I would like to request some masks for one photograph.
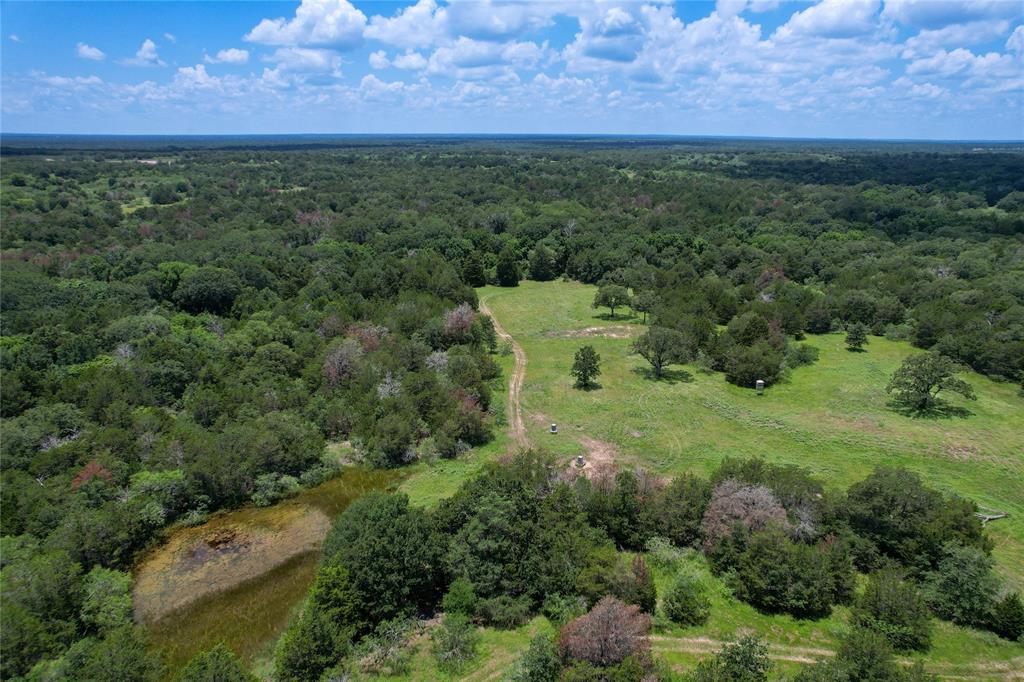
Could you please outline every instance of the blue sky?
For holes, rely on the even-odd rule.
[[[593,133],[957,139],[1023,139],[1024,130],[1024,3],[1019,0],[824,0],[818,3],[747,0],[696,2],[543,0],[523,2],[419,0],[414,2],[350,2],[346,0],[307,0],[299,2],[2,2],[2,94],[0,131],[13,132],[161,134],[342,133]]]

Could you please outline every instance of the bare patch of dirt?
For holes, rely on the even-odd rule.
[[[728,642],[705,637],[671,637],[655,635],[651,637],[652,642],[657,650],[701,654],[705,653],[709,654],[718,653]],[[813,663],[821,657],[833,656],[835,652],[829,649],[769,644],[769,657],[774,660],[802,663]]]
[[[530,413],[530,419],[533,423],[546,426],[552,424],[552,418],[548,415],[544,413],[540,412]]]
[[[133,593],[136,619],[141,622],[152,622],[212,595],[227,590],[257,577],[297,556],[316,551],[330,527],[330,518],[318,509],[294,505],[279,505],[272,508],[242,510],[234,514],[214,518],[205,524],[176,532],[166,544],[150,553],[136,568]]]
[[[585,476],[592,481],[613,477],[617,469],[615,462],[621,457],[617,445],[586,436],[579,436],[579,443],[585,450],[583,466],[578,466],[576,457],[571,461],[566,472],[567,478],[573,480],[580,476]]]
[[[984,459],[981,455],[980,449],[975,445],[964,443],[950,443],[945,445],[945,454],[948,458],[959,461],[976,461]]]
[[[631,338],[639,335],[640,329],[636,327],[627,325],[608,325],[606,326],[597,326],[565,331],[552,331],[545,334],[549,337],[570,338],[584,338],[593,337],[616,338]]]

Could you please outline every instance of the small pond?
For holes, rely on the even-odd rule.
[[[136,620],[144,627],[153,645],[164,650],[170,670],[177,670],[196,653],[221,642],[247,660],[271,655],[274,643],[287,624],[290,614],[306,594],[319,560],[321,546],[333,519],[358,497],[368,491],[389,489],[399,482],[395,472],[371,471],[351,466],[334,479],[268,508],[247,507],[214,516],[203,525],[171,531],[165,543],[143,556],[135,568],[134,600]]]

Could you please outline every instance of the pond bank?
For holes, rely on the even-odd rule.
[[[133,593],[136,620],[145,628],[153,645],[165,650],[171,669],[180,668],[192,655],[221,641],[247,661],[268,652],[313,579],[324,539],[334,518],[362,493],[392,488],[399,480],[395,473],[354,468],[346,468],[338,477],[276,505],[265,508],[247,507],[215,516],[203,525],[171,531],[166,542],[143,557],[136,566]]]

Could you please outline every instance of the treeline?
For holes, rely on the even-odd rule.
[[[7,256],[31,261],[62,277],[120,281],[137,274],[139,257],[173,261],[169,244],[199,251],[194,260],[204,263],[233,253],[252,262],[233,266],[259,288],[271,274],[277,286],[302,287],[302,263],[280,257],[282,243],[294,247],[324,239],[373,247],[373,252],[401,254],[410,249],[430,249],[457,266],[465,284],[514,283],[519,276],[545,280],[563,275],[588,283],[627,282],[639,291],[660,292],[673,325],[682,314],[697,317],[684,325],[725,324],[741,313],[755,311],[784,333],[819,332],[855,324],[941,352],[983,373],[1020,380],[1024,355],[1024,299],[1019,252],[1024,225],[1024,190],[1019,186],[1021,155],[926,152],[821,155],[754,151],[744,153],[602,150],[585,153],[561,147],[541,150],[424,148],[351,152],[182,152],[173,163],[140,168],[129,160],[95,162],[12,158],[5,195]],[[837,179],[790,178],[785,169],[797,168],[801,159],[820,166],[878,168],[879,178],[853,184],[823,184]],[[142,208],[124,217],[118,202],[142,192],[161,202],[170,191],[177,202],[166,208]],[[753,179],[729,177],[733,169],[768,164],[774,175]],[[979,181],[979,163],[992,178]],[[210,242],[221,242],[222,251],[210,252]]]
[[[554,458],[539,452],[526,452],[490,466],[432,512],[411,506],[402,494],[373,493],[358,500],[338,518],[326,542],[323,560],[306,604],[279,643],[276,659],[277,680],[317,680],[364,672],[403,672],[414,626],[409,619],[445,614],[433,637],[459,639],[465,650],[440,647],[461,665],[472,657],[471,623],[511,629],[542,613],[561,629],[555,640],[535,642],[523,664],[521,680],[639,680],[666,675],[643,645],[653,614],[684,624],[699,624],[710,615],[705,585],[684,570],[666,594],[658,595],[645,556],[665,567],[676,548],[700,549],[736,597],[766,612],[820,619],[838,604],[852,605],[852,637],[869,642],[871,666],[891,667],[891,675],[871,679],[903,679],[897,666],[890,666],[892,651],[928,650],[934,616],[968,626],[986,628],[1015,641],[1024,631],[1024,608],[1016,594],[1006,592],[992,570],[990,547],[972,503],[931,490],[907,470],[881,468],[845,491],[829,490],[799,467],[773,465],[761,459],[725,460],[708,480],[688,473],[667,482],[629,470],[591,480],[558,467]],[[869,573],[866,589],[857,594],[856,572]]]

